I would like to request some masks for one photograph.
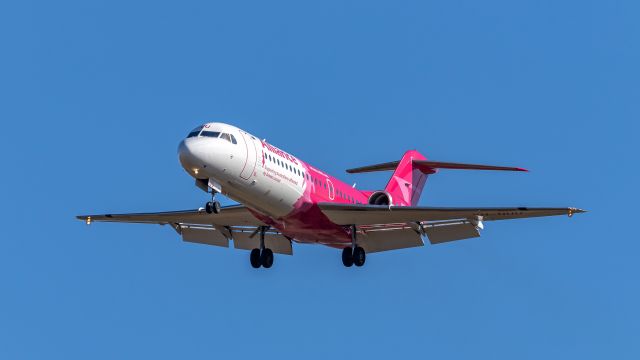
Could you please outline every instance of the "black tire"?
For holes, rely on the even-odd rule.
[[[346,267],[350,267],[352,266],[354,262],[353,255],[351,247],[347,247],[343,249],[342,254],[342,261],[344,266]]]
[[[221,206],[219,202],[218,201],[214,201],[212,207],[212,208],[213,213],[217,214],[220,213],[221,210]]]
[[[214,212],[214,206],[213,202],[207,202],[205,206],[205,209],[206,213],[211,214]]]
[[[250,254],[250,262],[252,267],[255,268],[259,268],[261,265],[261,261],[260,250],[256,248],[257,249],[253,249]]]
[[[265,248],[262,252],[260,259],[263,267],[268,268],[272,266],[274,261],[274,257],[273,253],[271,249]]]
[[[353,261],[355,265],[359,267],[364,265],[366,260],[366,256],[365,251],[363,248],[358,246],[354,249],[353,256]]]

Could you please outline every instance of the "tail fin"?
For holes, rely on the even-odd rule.
[[[428,175],[436,173],[438,169],[490,170],[509,171],[527,171],[526,169],[514,167],[497,166],[444,162],[430,161],[417,151],[411,150],[405,153],[401,160],[355,168],[347,170],[348,173],[358,173],[391,170],[395,170],[385,189],[386,192],[391,195],[393,204],[403,206],[416,206],[420,197],[423,188],[426,182]]]
[[[409,150],[403,156],[395,168],[394,172],[386,186],[385,190],[391,197],[394,204],[402,206],[416,206],[426,182],[428,175],[415,165],[414,160],[427,160],[424,156],[417,151],[413,150]]]

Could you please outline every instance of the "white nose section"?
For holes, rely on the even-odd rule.
[[[184,169],[194,177],[198,175],[202,171],[206,164],[206,150],[201,141],[197,139],[191,140],[184,140],[179,144],[178,151],[179,160]]]

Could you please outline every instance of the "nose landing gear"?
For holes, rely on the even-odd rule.
[[[221,210],[221,206],[219,202],[217,201],[210,201],[206,203],[205,207],[205,211],[209,214],[218,214]]]
[[[212,190],[212,196],[211,201],[207,202],[205,205],[205,209],[206,213],[211,214],[218,214],[221,210],[221,206],[219,202],[215,200],[216,191]]]

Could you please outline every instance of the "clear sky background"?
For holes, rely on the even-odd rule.
[[[412,357],[446,359],[639,359],[640,355],[638,203],[638,145],[640,105],[640,9],[637,1],[252,1],[75,1],[4,1],[0,7],[0,106],[2,163],[0,261],[0,359],[227,358],[323,359]],[[79,213],[176,210],[199,207],[208,199],[179,166],[176,147],[190,129],[209,120],[232,123],[359,187],[373,189],[384,187],[389,173],[346,175],[345,168],[398,159],[406,149],[416,148],[433,160],[512,165],[531,169],[531,173],[442,172],[430,178],[419,205],[432,206],[575,206],[591,210],[585,215],[488,223],[481,239],[371,255],[364,268],[343,268],[338,250],[314,246],[295,246],[293,257],[277,256],[272,270],[253,270],[247,252],[185,243],[168,227],[119,224],[86,225],[73,219]]]

